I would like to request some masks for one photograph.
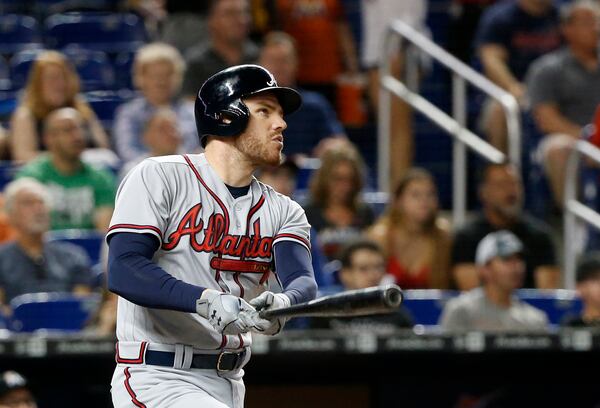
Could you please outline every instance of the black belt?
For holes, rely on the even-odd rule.
[[[194,354],[192,360],[190,368],[201,369],[215,369],[220,372],[225,372],[237,369],[242,363],[244,359],[246,351],[244,351],[237,353],[224,351],[218,354]],[[145,364],[169,367],[174,367],[175,352],[168,352],[151,350],[147,350],[145,354]]]

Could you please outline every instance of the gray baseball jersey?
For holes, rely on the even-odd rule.
[[[117,192],[116,204],[108,235],[120,232],[152,233],[162,244],[152,260],[174,277],[188,283],[229,293],[250,300],[265,290],[280,291],[277,278],[273,279],[273,245],[280,241],[288,240],[300,243],[309,249],[309,226],[303,210],[297,203],[253,178],[248,194],[234,199],[226,186],[209,164],[203,154],[148,158],[138,165],[124,178]],[[186,344],[198,349],[236,349],[251,345],[250,333],[236,336],[221,335],[203,318],[193,313],[147,308],[119,298],[117,325],[117,337],[120,342],[133,341],[168,344]]]

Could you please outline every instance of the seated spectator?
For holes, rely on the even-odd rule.
[[[514,291],[522,286],[525,270],[525,265],[522,255],[527,249],[515,234],[505,230],[501,230],[487,234],[479,243],[477,247],[476,258],[477,269],[481,277],[482,286],[471,290],[448,301],[443,310],[440,319],[440,324],[444,330],[453,331],[468,331],[472,330],[493,331],[541,331],[548,328],[548,319],[544,312],[520,300],[514,296]]]
[[[431,174],[424,169],[414,168],[407,172],[397,185],[386,212],[369,231],[368,235],[382,247],[386,255],[387,272],[395,278],[397,284],[404,289],[448,289],[450,285],[450,275],[449,266],[451,241],[449,223],[438,215],[439,206],[435,182]]]
[[[200,149],[193,111],[193,106],[188,102],[177,98],[185,68],[185,64],[179,52],[172,46],[161,43],[153,43],[140,48],[136,53],[133,71],[135,86],[141,90],[141,96],[120,106],[116,111],[113,135],[118,155],[125,162],[136,160],[140,161],[149,154],[149,147],[144,144],[144,131],[147,123],[158,108],[170,108],[176,113],[178,124],[182,137],[183,149],[187,152],[192,152]]]
[[[105,233],[109,224],[114,204],[115,182],[114,177],[108,172],[93,167],[81,161],[81,155],[84,149],[83,125],[84,121],[81,114],[73,108],[62,108],[49,114],[44,121],[43,134],[48,153],[39,157],[19,170],[16,177],[31,177],[37,179],[48,187],[51,200],[51,229],[95,229]]]
[[[564,173],[572,143],[582,136],[583,127],[592,121],[596,107],[600,104],[600,65],[598,47],[598,39],[600,35],[600,13],[596,2],[578,0],[571,4],[564,5],[561,26],[567,47],[538,59],[530,68],[527,79],[532,111],[536,125],[546,135],[540,146],[540,151],[545,172],[549,179],[556,206],[563,207]]]
[[[558,10],[551,0],[508,0],[501,1],[486,9],[480,21],[475,41],[476,49],[482,64],[484,73],[489,79],[514,96],[521,105],[525,105],[526,97],[526,88],[523,81],[529,66],[536,59],[557,49],[560,45],[559,19]],[[503,151],[507,152],[507,130],[504,112],[499,102],[490,99],[483,108],[481,124],[491,144]]]
[[[568,316],[560,325],[570,327],[600,327],[600,252],[593,252],[584,255],[577,266],[576,273],[577,291],[583,303],[583,309],[581,314],[577,316]]]
[[[454,235],[451,255],[452,273],[457,289],[466,290],[477,287],[480,283],[475,262],[476,248],[481,239],[491,232],[503,229],[511,231],[523,242],[527,250],[524,256],[526,268],[524,287],[545,289],[558,288],[560,281],[560,270],[557,265],[557,259],[550,227],[538,220],[522,212],[523,188],[519,173],[513,165],[507,163],[503,164],[488,164],[483,171],[479,187],[479,196],[482,206],[482,212],[474,219],[458,229]]]
[[[34,179],[22,178],[8,184],[5,190],[5,208],[16,234],[15,241],[0,246],[0,304],[6,305],[16,296],[27,293],[44,292],[72,292],[78,294],[88,294],[93,277],[89,258],[83,249],[70,243],[45,241],[44,236],[50,225],[50,216],[49,211],[50,193],[46,187]]]
[[[374,215],[372,210],[361,198],[365,175],[364,164],[359,152],[351,145],[326,151],[321,160],[321,167],[311,176],[309,202],[304,208],[309,222],[318,235],[318,240],[325,256],[329,261],[334,260],[342,245],[350,240],[360,238],[362,231],[373,223]]]
[[[262,182],[274,188],[278,192],[289,197],[292,197],[296,189],[298,171],[299,173],[299,168],[293,160],[286,158],[284,162],[280,166],[266,167],[261,168],[258,174],[258,179]]]
[[[59,108],[68,107],[76,109],[84,120],[84,145],[109,149],[109,139],[97,117],[89,105],[79,93],[80,89],[79,77],[71,64],[64,55],[56,51],[44,51],[38,55],[32,67],[19,104],[12,116],[10,126],[10,146],[12,159],[22,162],[30,161],[47,149],[43,137],[43,123],[49,113]]]
[[[377,286],[386,282],[385,262],[385,258],[381,249],[374,241],[362,239],[350,243],[343,248],[339,256],[342,267],[338,273],[338,277],[345,290],[354,290]],[[398,328],[412,327],[413,323],[405,310],[401,307],[397,312],[389,314],[375,315],[364,317],[354,317],[323,319],[312,319],[311,328],[326,328],[336,330],[337,332],[350,331],[387,333],[392,332]]]
[[[229,66],[256,62],[258,55],[258,47],[248,38],[251,25],[251,15],[248,0],[209,0],[207,17],[208,37],[206,41],[194,47],[190,48],[185,56],[187,67],[182,88],[182,95],[188,98],[194,99],[202,85],[210,76]]]
[[[287,155],[320,156],[329,144],[340,138],[347,140],[342,126],[337,119],[334,109],[322,95],[316,92],[299,89],[303,102],[301,108],[292,115],[286,118],[287,127],[284,132],[284,145],[283,152]],[[284,32],[271,32],[265,37],[258,62],[272,73],[280,86],[297,88],[296,79],[298,68],[298,58],[293,38]]]
[[[122,179],[127,173],[127,172],[144,159],[148,157],[171,155],[182,153],[182,137],[179,126],[177,114],[169,108],[158,108],[144,125],[142,139],[144,147],[148,149],[147,153],[137,157],[137,158],[127,162],[122,166],[120,174]]]
[[[15,371],[10,370],[0,374],[0,408],[37,408],[36,401],[28,386],[27,380],[22,375]]]

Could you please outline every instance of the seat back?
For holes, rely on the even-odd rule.
[[[102,90],[113,89],[115,85],[115,75],[113,67],[108,58],[105,52],[101,51],[87,49],[74,45],[64,48],[63,52],[73,64],[80,78],[81,88],[84,91]]]
[[[13,314],[10,320],[10,329],[17,332],[31,332],[39,330],[78,331],[82,329],[87,321],[99,306],[101,299],[100,294],[93,294],[85,296],[78,296],[68,293],[35,293],[20,295],[11,300],[10,304]]]
[[[32,17],[24,15],[12,14],[0,15],[0,53],[5,54],[12,54],[19,51],[33,46],[37,47],[41,46],[41,38],[38,24],[36,20]]]
[[[438,325],[441,314],[445,304],[450,299],[458,295],[458,292],[449,290],[425,289],[418,289],[416,290],[407,290],[403,291],[404,295],[403,304],[405,308],[409,311],[415,325],[432,326]]]
[[[559,325],[562,320],[567,316],[581,313],[583,305],[580,299],[574,290],[559,289],[554,290],[521,289],[517,291],[517,297],[523,301],[545,312],[551,325]]]
[[[78,246],[85,250],[93,264],[99,263],[101,256],[102,248],[104,241],[104,235],[96,231],[70,229],[72,230],[61,230],[51,231],[47,233],[46,238],[49,241],[55,241],[68,242]]]

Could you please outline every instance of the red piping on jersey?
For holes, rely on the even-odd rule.
[[[286,233],[281,233],[283,234],[279,234],[274,237],[274,241],[280,238],[292,238],[301,242],[305,245],[310,249],[311,247],[310,242],[304,238],[294,234]]]
[[[141,345],[139,355],[137,358],[131,359],[125,359],[120,357],[119,350],[119,346],[117,342],[116,346],[116,361],[117,363],[128,364],[142,364],[143,362],[146,346],[147,348],[147,342],[142,342]]]
[[[222,209],[225,220],[225,234],[229,234],[229,226],[230,224],[229,215],[225,206],[219,198],[207,185],[202,178],[200,174],[191,161],[187,155],[183,155],[184,159],[199,181]],[[215,272],[215,279],[219,286],[220,271],[217,269]],[[219,252],[218,257],[223,256]]]
[[[249,234],[250,224],[252,216],[261,208],[265,201],[264,195],[261,195],[261,197],[258,201],[250,210],[247,217],[246,231],[246,235]]]
[[[136,395],[131,386],[129,382],[131,375],[129,371],[129,367],[124,368],[125,377],[124,384],[127,391],[131,397],[133,404],[137,407],[142,408],[146,408],[146,406],[138,400]]]
[[[239,348],[243,348],[244,346],[244,342],[242,337],[241,334],[238,334],[238,336],[240,343]]]
[[[240,290],[240,294],[239,297],[242,298],[244,297],[244,289],[239,280],[239,276],[240,272],[238,272],[234,274],[233,278],[235,282],[238,286]],[[216,259],[218,258],[214,258],[212,259]],[[222,260],[225,261],[227,260]]]
[[[220,346],[217,348],[222,349],[226,346],[227,343],[227,339],[226,335],[222,335],[222,338]]]
[[[108,230],[108,232],[119,228],[136,229],[141,230],[148,229],[158,233],[162,241],[162,231],[156,227],[149,225],[124,224],[118,224],[111,226]]]
[[[270,271],[271,265],[269,262],[254,261],[246,260],[233,259],[217,258],[216,257],[211,259],[210,264],[211,268],[218,268],[219,270],[223,270],[232,272],[245,273],[265,273],[265,271]]]

